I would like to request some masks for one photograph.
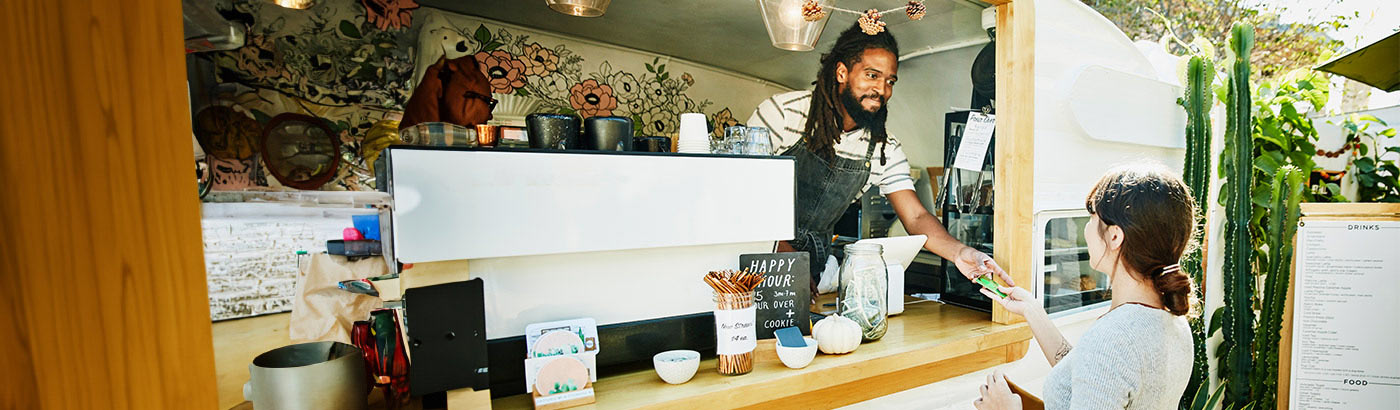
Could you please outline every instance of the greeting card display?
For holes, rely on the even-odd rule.
[[[527,388],[532,396],[534,407],[540,410],[553,410],[593,403],[596,399],[591,385],[597,380],[596,355],[599,349],[596,320],[589,318],[566,320],[532,324],[526,327],[527,358],[524,362]]]

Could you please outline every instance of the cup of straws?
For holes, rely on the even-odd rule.
[[[752,371],[754,362],[753,352],[756,347],[756,309],[754,305],[754,289],[763,279],[763,274],[744,271],[710,271],[703,280],[714,289],[714,300],[717,306],[715,311],[717,370],[722,375],[743,375]]]

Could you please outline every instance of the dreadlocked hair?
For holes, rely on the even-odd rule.
[[[829,160],[835,156],[835,145],[839,143],[843,132],[842,119],[840,115],[840,86],[836,78],[837,65],[842,62],[849,71],[860,60],[864,51],[870,49],[885,49],[898,57],[899,53],[897,43],[893,36],[887,31],[872,35],[865,34],[857,23],[843,31],[829,52],[822,55],[813,93],[803,134],[809,150]],[[884,146],[889,138],[883,125],[869,130],[873,141],[881,144],[881,163],[884,163]]]

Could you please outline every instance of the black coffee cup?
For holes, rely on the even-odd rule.
[[[577,116],[568,114],[536,113],[526,116],[527,134],[530,148],[545,149],[577,149],[579,145],[580,120]]]
[[[590,117],[584,121],[584,127],[582,148],[590,150],[619,151],[631,151],[633,147],[633,124],[630,118],[609,116],[607,117]]]
[[[670,152],[671,142],[669,137],[661,136],[639,136],[633,138],[635,151],[644,152]]]

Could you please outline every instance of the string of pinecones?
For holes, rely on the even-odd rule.
[[[885,14],[902,10],[910,20],[921,20],[927,13],[927,8],[922,0],[911,0],[903,7],[881,11],[876,9],[870,9],[863,12],[835,7],[836,6],[824,7],[815,0],[806,0],[802,6],[802,15],[805,21],[817,21],[826,17],[831,13],[827,9],[859,15],[858,22],[863,32],[869,35],[875,35],[884,31],[886,23],[880,19]]]

